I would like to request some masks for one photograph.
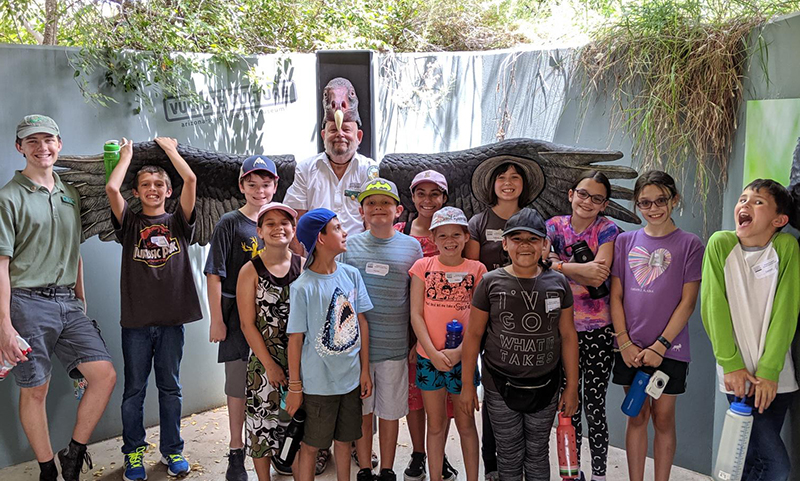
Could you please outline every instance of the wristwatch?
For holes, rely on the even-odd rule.
[[[664,345],[668,351],[672,346],[672,343],[662,336],[658,336],[657,341]]]

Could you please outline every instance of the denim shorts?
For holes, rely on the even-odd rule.
[[[448,372],[443,372],[436,369],[432,362],[428,359],[423,357],[418,354],[417,359],[416,385],[423,391],[435,391],[444,388],[451,394],[460,395],[462,387],[462,366],[460,362]],[[476,366],[473,382],[476,387],[480,384],[480,376]]]
[[[86,317],[83,301],[75,297],[74,289],[63,287],[51,288],[16,288],[11,290],[10,315],[13,326],[32,348],[32,352],[27,355],[28,361],[20,363],[12,370],[17,385],[22,388],[32,388],[45,384],[50,378],[52,368],[51,357],[54,353],[66,370],[71,378],[78,379],[83,377],[77,368],[81,363],[97,361],[112,361],[96,322]]]

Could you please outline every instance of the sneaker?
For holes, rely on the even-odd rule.
[[[238,449],[231,449],[228,455],[228,464],[225,477],[225,481],[248,481],[248,475],[245,468],[244,463],[245,456],[242,448]]]
[[[168,466],[167,474],[171,476],[180,477],[186,476],[190,471],[190,466],[186,459],[180,454],[172,454],[162,457],[161,463]]]
[[[271,456],[271,463],[277,474],[284,476],[292,476],[292,466],[283,464],[279,461],[276,456]]]
[[[146,451],[147,446],[141,446],[132,452],[124,455],[124,463],[125,469],[123,475],[123,479],[126,481],[143,481],[147,479],[146,471],[142,461]]]
[[[426,454],[421,452],[412,452],[410,461],[404,472],[404,481],[423,481],[426,477]]]
[[[374,481],[375,478],[373,473],[371,469],[369,468],[364,468],[359,470],[356,477],[356,481]]]
[[[330,448],[324,449],[319,449],[317,455],[315,466],[315,475],[321,475],[326,469],[331,455]]]
[[[498,481],[500,480],[498,471],[492,471],[490,472],[485,474],[485,481]]]
[[[75,445],[71,442],[69,446],[59,451],[58,456],[61,467],[63,481],[79,481],[81,472],[87,473],[89,469],[93,469],[92,460],[85,446],[79,446]],[[87,465],[88,469],[83,471],[84,463]]]
[[[443,459],[442,474],[442,481],[456,481],[458,472],[449,462],[445,454]]]
[[[387,468],[381,469],[379,474],[376,478],[377,481],[396,481],[396,475],[393,470]]]
[[[355,443],[351,443],[351,457],[356,466],[360,466],[359,462],[356,448]],[[377,454],[373,450],[371,454],[371,465],[373,469],[378,467],[379,461]]]

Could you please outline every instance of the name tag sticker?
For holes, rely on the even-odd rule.
[[[76,201],[70,197],[66,195],[62,195],[61,198],[62,201],[71,205],[76,205]]]
[[[169,246],[169,242],[167,241],[166,237],[162,236],[152,236],[150,239],[151,242],[156,245],[160,247],[167,247]]]
[[[368,262],[365,269],[367,274],[381,276],[386,276],[390,271],[389,265],[380,263],[372,262]]]
[[[462,282],[467,273],[463,272],[446,272],[445,275],[446,279],[448,283],[453,283],[457,284]]]
[[[503,231],[500,229],[487,229],[485,232],[486,240],[490,242],[498,242],[502,241],[502,235]]]
[[[762,279],[771,275],[777,272],[779,263],[778,259],[771,259],[756,265],[752,267],[753,272],[757,280],[758,279]]]
[[[558,298],[549,298],[545,299],[545,308],[547,313],[557,310],[561,307],[561,300]]]

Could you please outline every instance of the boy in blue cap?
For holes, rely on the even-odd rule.
[[[307,481],[313,480],[315,459],[318,450],[327,448],[333,439],[338,481],[350,480],[350,443],[362,437],[361,422],[362,399],[369,397],[373,391],[369,370],[369,335],[365,313],[373,307],[358,269],[335,261],[336,256],[346,251],[346,232],[335,213],[327,209],[314,209],[302,216],[297,225],[296,236],[308,253],[306,269],[291,285],[288,327],[289,393],[286,400],[286,411],[292,416],[302,405],[307,414],[304,437],[300,452],[298,480]]]
[[[211,320],[209,340],[214,343],[219,343],[218,362],[225,364],[225,391],[229,415],[230,440],[226,481],[247,481],[248,477],[244,464],[244,443],[242,435],[245,419],[247,361],[250,349],[241,330],[236,297],[236,287],[240,269],[262,251],[263,243],[257,233],[258,214],[261,207],[271,202],[279,181],[276,164],[264,155],[253,155],[244,160],[240,169],[239,189],[245,198],[245,205],[222,216],[215,227],[204,272],[207,278],[207,293]],[[291,466],[276,465],[277,472],[291,475]]]

